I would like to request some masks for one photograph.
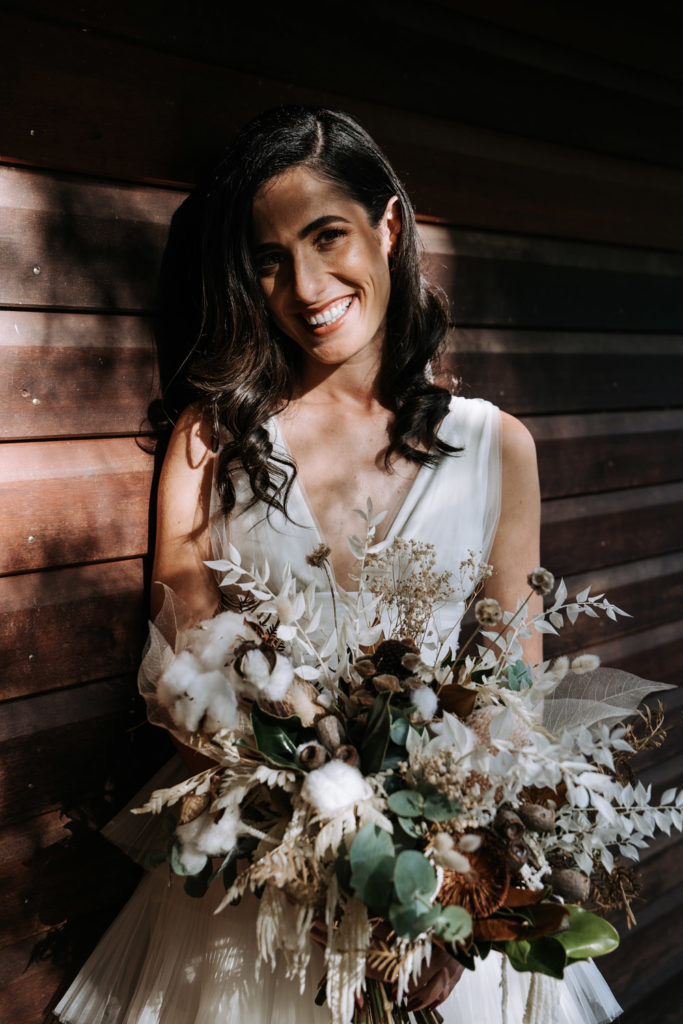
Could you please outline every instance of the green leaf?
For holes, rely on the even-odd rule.
[[[436,790],[425,796],[423,813],[425,818],[430,821],[437,822],[445,821],[453,818],[457,815],[461,808],[460,803],[456,800],[451,800],[444,794]]]
[[[398,817],[398,823],[401,829],[409,836],[415,838],[419,838],[420,834],[417,830],[413,821],[412,818]]]
[[[506,672],[509,688],[515,691],[520,691],[523,686],[529,687],[533,685],[533,681],[529,673],[528,668],[522,660],[518,659],[513,665],[508,666]]]
[[[180,859],[180,847],[178,843],[174,841],[170,851],[169,861],[172,869],[175,874],[183,876],[191,876],[191,873],[185,868]],[[205,870],[205,866],[201,869],[201,870]]]
[[[391,691],[379,695],[371,705],[366,724],[358,747],[361,761],[361,770],[364,775],[373,774],[381,770],[389,742],[391,725],[390,710]]]
[[[391,724],[390,731],[391,740],[399,746],[405,746],[406,740],[409,732],[410,724],[407,718],[401,716],[396,718]]]
[[[616,949],[619,944],[619,935],[610,923],[599,916],[574,905],[567,905],[566,908],[569,912],[569,927],[554,937],[563,946],[568,961],[575,961],[604,955]]]
[[[393,877],[394,887],[398,900],[402,903],[408,903],[415,898],[416,894],[429,899],[434,893],[437,880],[433,866],[421,852],[414,850],[408,850],[401,853],[396,859]]]
[[[372,908],[384,911],[390,901],[394,868],[396,858],[393,840],[389,833],[372,824],[361,829],[354,839],[349,856],[351,870],[350,885],[355,895],[363,902]]]
[[[513,968],[519,972],[534,972],[544,974],[558,979],[562,979],[566,963],[566,956],[563,948],[557,940],[557,937],[542,936],[531,940],[509,940],[504,943],[504,949]]]
[[[414,938],[431,927],[441,914],[441,905],[437,903],[426,912],[422,912],[422,908],[414,903],[392,903],[389,909],[389,919],[396,932],[403,937]]]
[[[281,767],[300,769],[296,752],[299,735],[303,725],[297,715],[284,718],[271,715],[261,709],[254,702],[251,712],[251,720],[257,747],[260,753],[271,763]]]
[[[415,790],[409,789],[404,789],[393,793],[389,796],[388,801],[389,808],[400,817],[409,818],[418,817],[422,815],[424,804],[424,800],[421,794]]]
[[[208,859],[200,872],[194,875],[187,876],[185,881],[184,888],[185,892],[190,896],[194,898],[201,898],[205,895],[209,885],[213,878],[212,859]]]
[[[472,920],[468,912],[461,906],[452,905],[443,909],[433,925],[435,933],[445,941],[450,942],[465,941],[472,933]]]

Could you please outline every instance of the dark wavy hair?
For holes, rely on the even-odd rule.
[[[377,226],[392,196],[399,197],[403,225],[393,257],[385,344],[379,378],[380,401],[395,414],[384,464],[389,470],[394,453],[419,464],[429,464],[457,450],[435,436],[438,426],[448,410],[449,392],[430,381],[427,368],[446,334],[448,320],[444,298],[422,275],[414,212],[405,190],[388,161],[369,135],[347,114],[322,108],[286,106],[265,112],[243,128],[209,178],[197,191],[202,206],[201,255],[202,323],[191,379],[211,411],[216,447],[221,427],[226,428],[229,439],[219,454],[218,481],[226,514],[233,509],[236,497],[230,469],[242,465],[247,472],[254,497],[283,512],[296,468],[274,454],[265,423],[291,400],[301,357],[299,347],[276,326],[269,314],[253,261],[250,242],[254,196],[266,182],[292,167],[302,166],[338,187],[348,197],[362,205],[372,226]]]

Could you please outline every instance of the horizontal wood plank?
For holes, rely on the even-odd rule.
[[[628,634],[602,642],[590,641],[590,649],[600,656],[603,663],[628,670],[646,679],[653,679],[679,686],[683,685],[683,621],[679,619],[652,629]],[[552,650],[550,643],[548,649]]]
[[[140,317],[86,315],[0,310],[0,353],[5,371],[0,387],[3,410],[0,437],[7,440],[64,436],[134,434],[144,428],[148,406],[158,393],[155,346],[150,322]]]
[[[545,502],[542,509],[542,561],[558,576],[647,558],[676,551],[680,548],[680,525],[683,514],[683,484],[673,483],[657,486],[578,497],[562,498]]]
[[[5,640],[0,656],[4,699],[28,695],[135,670],[140,656],[144,630],[143,569],[141,559],[130,560],[0,578],[0,632]]]
[[[7,504],[2,523],[4,547],[0,572],[9,573],[62,565],[139,556],[147,552],[147,527],[153,458],[139,447],[133,438],[121,439],[8,443],[3,446],[0,475]]]
[[[61,307],[132,310],[149,310],[153,304],[161,257],[171,216],[183,196],[174,191],[141,186],[115,185],[8,167],[0,168],[0,208],[2,212],[2,247],[0,251],[0,304],[8,306]]]
[[[542,493],[545,498],[650,485],[680,480],[683,473],[683,410],[620,413],[530,417],[525,421],[536,442]]]
[[[405,180],[420,212],[464,225],[676,249],[681,247],[679,224],[683,211],[683,175],[649,163],[625,165],[624,161],[556,143],[548,143],[467,123],[469,111],[457,122],[450,107],[447,117],[434,117],[433,90],[428,114],[415,111],[415,89],[410,85],[410,102],[399,110],[393,85],[391,103],[367,102],[365,90],[353,96],[356,69],[342,80],[331,74],[324,88],[265,77],[262,64],[250,74],[149,49],[141,62],[139,44],[4,12],[1,32],[14,43],[0,69],[1,83],[13,116],[7,120],[0,144],[0,157],[12,161],[121,178],[182,182],[194,182],[209,159],[216,158],[233,132],[256,112],[286,101],[347,108],[379,139]],[[378,45],[385,46],[385,30]],[[184,141],[178,146],[179,127]]]

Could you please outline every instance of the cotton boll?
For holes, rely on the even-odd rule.
[[[181,848],[178,854],[178,860],[186,872],[191,875],[198,874],[205,866],[207,859],[206,855],[197,851],[193,848]]]
[[[438,706],[438,699],[436,694],[429,686],[423,686],[417,688],[411,692],[411,703],[416,710],[423,721],[428,721],[433,718],[436,713]]]
[[[294,670],[289,660],[280,654],[275,654],[275,661],[269,660],[265,652],[256,646],[241,655],[230,669],[230,679],[238,692],[244,692],[253,697],[264,696],[271,700],[283,700],[294,677]]]
[[[301,796],[314,807],[321,816],[330,818],[349,806],[372,796],[372,790],[358,769],[340,760],[333,760],[309,773],[302,785]]]
[[[232,687],[226,678],[221,674],[217,672],[210,675],[219,677],[218,684],[213,686],[212,691],[206,710],[206,716],[204,722],[204,729],[209,733],[213,733],[223,729],[235,729],[238,724],[238,716],[237,697]]]
[[[255,634],[244,622],[244,617],[234,612],[226,611],[211,619],[203,621],[199,626],[192,630],[188,638],[188,647],[200,660],[205,670],[223,669],[230,657],[238,639],[243,640],[255,640]]]
[[[202,853],[212,856],[225,855],[233,849],[237,842],[237,830],[239,823],[238,816],[225,811],[218,821],[214,823],[212,815],[208,815],[209,821],[202,830],[196,841],[196,847]]]
[[[170,707],[178,697],[193,690],[195,680],[202,672],[202,667],[196,657],[189,650],[183,650],[173,659],[159,681],[157,688],[157,698],[165,707]]]

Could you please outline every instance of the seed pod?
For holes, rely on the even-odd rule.
[[[524,824],[517,813],[508,808],[500,808],[497,813],[494,826],[499,833],[509,839],[515,839],[521,837],[524,832]]]
[[[374,663],[371,659],[368,658],[362,659],[354,663],[353,668],[363,677],[369,677],[374,675],[377,671]]]
[[[312,770],[322,766],[326,761],[328,757],[328,753],[324,746],[316,742],[312,742],[302,745],[297,751],[300,763],[307,769]]]
[[[401,691],[401,686],[398,677],[392,674],[380,674],[382,675],[377,675],[372,678],[372,684],[378,692],[389,691]]]
[[[590,892],[590,880],[584,873],[569,868],[553,869],[550,880],[554,891],[563,897],[580,903],[588,899]]]
[[[517,871],[525,864],[529,856],[529,851],[525,843],[518,839],[513,839],[508,845],[506,851],[506,856],[507,862],[512,871]]]
[[[352,766],[356,766],[359,761],[359,755],[356,747],[350,744],[342,744],[336,748],[333,755],[335,760],[340,760]]]
[[[535,832],[544,833],[550,832],[554,829],[555,823],[555,811],[551,808],[536,804],[528,804],[521,806],[518,810],[519,816],[527,827]]]
[[[332,753],[342,744],[345,738],[343,728],[339,719],[334,715],[326,715],[316,723],[316,731],[320,740],[328,750]]]

